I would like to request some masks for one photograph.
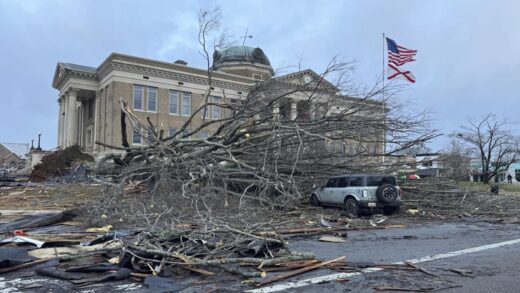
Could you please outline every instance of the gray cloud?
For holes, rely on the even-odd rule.
[[[223,12],[223,25],[238,43],[246,28],[255,38],[246,40],[248,45],[262,47],[275,67],[299,64],[321,71],[332,57],[338,55],[357,62],[353,78],[361,83],[369,85],[381,74],[383,49],[382,36],[383,32],[405,46],[419,50],[416,63],[405,66],[417,76],[417,82],[402,94],[414,103],[414,108],[431,110],[436,120],[434,125],[445,133],[465,122],[467,117],[492,112],[509,116],[514,120],[520,101],[516,96],[520,86],[520,35],[518,31],[520,20],[516,15],[520,5],[518,1],[384,1],[368,0],[360,1],[198,1],[16,1],[2,0],[0,4],[0,67],[2,112],[0,123],[9,126],[2,129],[0,141],[27,142],[40,131],[44,133],[44,147],[50,148],[56,145],[57,113],[57,92],[50,86],[56,63],[60,61],[97,66],[113,51],[168,61],[183,59],[195,66],[203,66],[204,62],[198,53],[197,36],[197,12],[202,7],[220,5]],[[440,147],[444,141],[439,139],[433,146]]]

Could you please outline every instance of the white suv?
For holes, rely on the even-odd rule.
[[[348,214],[354,215],[358,215],[363,208],[383,208],[385,213],[392,213],[398,211],[402,204],[401,191],[394,177],[385,175],[359,174],[350,174],[330,177],[325,186],[315,188],[311,195],[311,204],[315,206],[324,205],[339,205],[343,206]]]

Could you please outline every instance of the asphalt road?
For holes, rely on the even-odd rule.
[[[394,263],[411,259],[420,267],[435,275],[433,276],[420,271],[382,270],[340,277],[349,280],[336,281],[338,272],[323,269],[307,273],[284,281],[280,281],[256,291],[261,292],[375,292],[373,286],[382,286],[412,289],[432,289],[444,292],[520,292],[520,226],[516,224],[499,224],[483,221],[462,221],[445,223],[408,224],[406,228],[354,231],[349,232],[345,243],[334,243],[318,242],[316,237],[290,241],[290,248],[299,251],[312,251],[321,259],[331,259],[344,256],[350,264]],[[140,283],[116,282],[103,283],[96,286],[83,289],[71,286],[70,282],[36,276],[28,270],[0,276],[0,293],[25,292],[151,292],[148,288]],[[236,280],[222,280],[215,285],[221,290],[215,292],[240,292],[250,289]],[[192,287],[182,292],[204,292],[212,286]],[[462,276],[449,269],[460,269],[468,275]],[[26,290],[37,283],[45,285]]]
[[[435,223],[412,225],[406,228],[362,231],[353,231],[348,234],[347,243],[327,243],[310,240],[295,241],[290,245],[293,249],[301,251],[313,251],[318,258],[329,259],[346,256],[348,262],[361,264],[390,263],[419,259],[416,265],[435,275],[433,276],[420,271],[383,270],[345,277],[350,281],[339,281],[331,280],[317,284],[307,284],[312,281],[319,282],[325,276],[339,273],[334,271],[320,270],[292,279],[292,283],[282,281],[257,292],[378,292],[372,287],[381,286],[420,290],[430,288],[444,292],[520,292],[520,226],[516,224],[499,224],[482,221],[462,221],[449,223]],[[451,269],[462,270],[466,277],[449,270]],[[423,258],[429,256],[440,257],[440,259],[432,260]],[[456,252],[452,254],[445,253]]]

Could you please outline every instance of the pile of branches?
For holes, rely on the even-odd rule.
[[[188,228],[190,229],[162,230],[155,232],[143,232],[137,236],[137,240],[132,240],[132,244],[125,244],[123,251],[132,257],[133,267],[145,272],[151,272],[156,275],[162,274],[167,267],[177,266],[207,275],[214,274],[203,269],[207,268],[213,268],[246,277],[265,277],[263,270],[249,267],[253,265],[265,267],[293,261],[311,260],[316,257],[311,253],[301,253],[289,250],[285,241],[273,226],[263,227],[259,225],[243,230],[232,227],[227,224],[219,224],[208,230]],[[255,230],[259,231],[263,228],[269,229],[275,237],[255,235]]]
[[[520,204],[520,197],[515,195],[507,196],[494,194],[491,192],[473,191],[468,189],[460,188],[456,181],[442,177],[436,177],[417,180],[406,180],[399,183],[404,194],[405,209],[419,209],[423,214],[436,215],[447,217],[474,216],[509,217],[518,215],[518,204]],[[464,182],[460,186],[464,187]]]
[[[40,163],[35,166],[30,175],[30,180],[33,182],[40,182],[61,176],[70,171],[70,169],[85,162],[93,162],[94,158],[88,154],[82,152],[79,146],[75,145],[49,154],[43,157]]]
[[[202,103],[175,133],[167,135],[149,120],[143,121],[134,114],[124,101],[120,101],[123,146],[108,146],[125,152],[121,155],[109,155],[98,162],[98,170],[117,169],[117,177],[109,185],[121,190],[131,182],[147,182],[148,188],[153,197],[169,207],[183,205],[187,202],[200,215],[205,215],[212,210],[215,204],[227,207],[232,203],[241,210],[246,204],[268,207],[289,207],[308,196],[313,183],[322,183],[330,175],[353,172],[388,172],[397,167],[389,157],[430,139],[437,134],[427,126],[426,114],[407,114],[401,106],[382,99],[382,89],[376,88],[359,97],[354,98],[341,94],[338,89],[342,83],[341,78],[334,87],[324,79],[333,73],[344,77],[350,64],[333,61],[319,80],[308,84],[296,85],[274,79],[259,83],[253,87],[244,100],[229,100],[224,90],[220,93],[213,93],[210,85]],[[129,129],[140,132],[149,139],[147,147],[129,146],[126,134]],[[206,119],[210,109],[218,108],[220,119]],[[223,96],[223,103],[214,103],[209,97],[216,94]],[[391,90],[386,88],[386,99],[391,95]],[[298,108],[293,109],[295,100]],[[168,210],[173,213],[178,210]]]

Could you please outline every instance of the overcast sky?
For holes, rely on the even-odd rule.
[[[186,60],[191,66],[204,67],[204,62],[198,53],[197,34],[197,12],[204,7],[220,6],[223,14],[222,23],[233,39],[239,40],[247,28],[254,38],[248,39],[246,45],[262,47],[275,69],[298,64],[319,72],[324,69],[330,59],[337,55],[355,62],[354,79],[361,84],[371,85],[381,73],[383,49],[382,32],[394,39],[397,43],[409,48],[418,50],[417,61],[403,66],[413,72],[418,81],[403,94],[415,103],[414,109],[432,111],[435,127],[447,134],[469,118],[493,112],[518,121],[520,84],[520,1],[479,0],[389,1],[315,1],[160,1],[96,0],[84,1],[66,0],[58,1],[0,0],[0,81],[1,89],[0,142],[30,142],[39,132],[43,133],[43,148],[56,147],[58,111],[57,99],[58,91],[52,88],[51,83],[57,62],[68,62],[97,67],[112,51],[165,61]],[[440,139],[431,146],[438,150],[447,141]]]

